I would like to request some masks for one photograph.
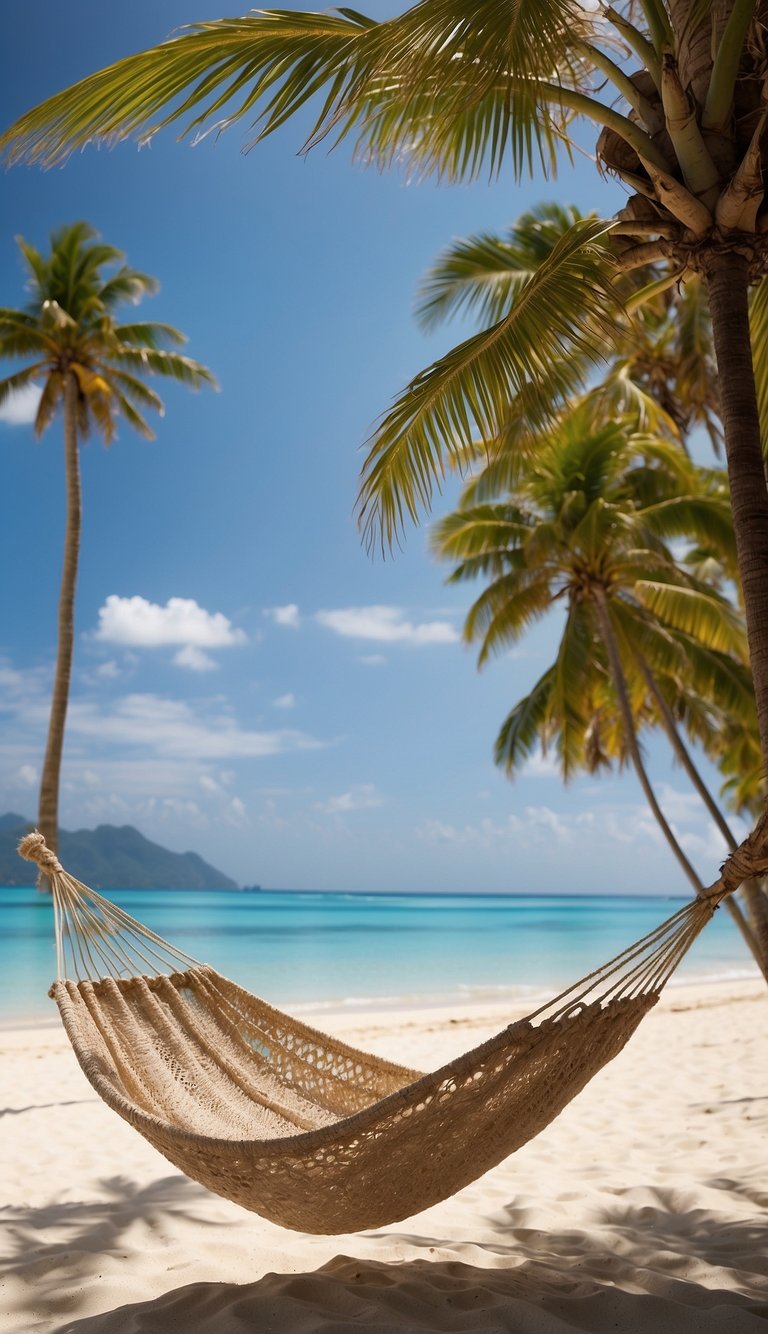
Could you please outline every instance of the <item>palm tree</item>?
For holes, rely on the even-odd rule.
[[[21,117],[1,141],[10,160],[57,161],[90,140],[113,143],[134,133],[145,139],[179,118],[194,132],[256,117],[255,139],[265,137],[317,96],[319,108],[305,145],[354,134],[359,154],[386,166],[399,161],[450,180],[469,180],[481,173],[555,171],[562,148],[577,145],[585,121],[596,127],[598,163],[633,193],[613,223],[577,221],[490,328],[472,336],[413,379],[379,424],[364,466],[358,509],[369,540],[392,544],[407,518],[417,519],[439,485],[447,462],[481,440],[501,450],[510,402],[521,390],[542,411],[584,382],[584,362],[594,354],[596,331],[609,346],[622,322],[620,276],[655,265],[662,272],[648,284],[648,297],[697,275],[703,284],[712,321],[732,510],[764,763],[768,766],[768,492],[764,480],[758,400],[768,406],[768,317],[749,319],[748,292],[758,283],[757,312],[768,312],[763,272],[768,254],[763,156],[768,137],[768,115],[761,99],[766,49],[763,8],[754,0],[619,0],[619,4],[585,8],[576,0],[473,0],[422,0],[403,14],[381,23],[349,10],[330,13],[270,11],[194,25],[171,40],[95,73]]]
[[[74,611],[82,515],[78,444],[95,428],[106,446],[113,442],[121,416],[144,438],[154,438],[144,414],[147,409],[163,412],[162,400],[144,381],[149,373],[169,377],[194,388],[216,382],[208,369],[176,350],[186,339],[173,326],[151,322],[117,324],[115,314],[121,303],[134,303],[157,289],[155,280],[124,265],[122,252],[101,242],[91,227],[80,221],[53,232],[49,254],[44,255],[20,238],[18,242],[28,273],[31,300],[24,309],[0,308],[0,356],[28,362],[0,382],[0,403],[11,394],[37,382],[43,386],[33,428],[39,438],[61,410],[63,419],[66,487],[66,527],[58,618],[57,658],[45,757],[41,776],[38,825],[50,848],[57,849],[59,779],[73,655]]]
[[[721,533],[727,549],[728,503],[711,487],[710,474],[694,468],[675,446],[636,434],[627,419],[596,429],[588,405],[581,403],[539,436],[535,462],[519,471],[516,486],[501,503],[474,504],[472,496],[435,527],[433,546],[440,558],[460,561],[450,581],[484,578],[487,586],[468,612],[464,634],[468,642],[480,640],[479,665],[517,640],[533,622],[564,602],[565,619],[556,661],[508,715],[496,741],[496,761],[512,774],[538,744],[555,745],[562,775],[567,781],[575,771],[631,761],[657,823],[695,892],[704,887],[665,816],[646,769],[637,735],[641,726],[661,724],[695,786],[728,839],[731,833],[703,782],[678,729],[672,707],[683,700],[685,722],[693,735],[715,748],[725,716],[754,732],[754,705],[739,615],[722,596],[700,582],[673,559],[664,537]],[[767,979],[768,961],[735,905],[731,909]]]
[[[692,428],[704,427],[716,451],[721,443],[718,390],[709,316],[699,279],[690,280],[673,304],[668,290],[657,291],[653,298],[642,302],[611,348],[611,358],[603,376],[581,397],[582,411],[593,405],[595,423],[633,413],[643,427],[679,440],[684,448]],[[516,288],[548,261],[556,244],[582,216],[575,208],[546,203],[522,215],[502,236],[484,234],[454,241],[437,260],[422,284],[417,314],[427,329],[457,314],[475,314],[486,328],[496,322]],[[675,682],[670,695],[642,662],[645,684],[655,703],[655,713],[646,720],[663,727],[675,754],[732,852],[738,844],[722,812],[706,786],[677,728],[675,713],[684,718],[690,731],[719,765],[744,759],[746,739],[757,748],[738,787],[734,778],[733,790],[744,810],[744,784],[763,792],[758,730],[740,720],[737,740],[732,720],[719,712],[717,727],[713,727],[711,703],[682,691]],[[463,508],[502,495],[520,475],[520,451],[527,445],[534,468],[538,442],[532,428],[529,406],[523,395],[523,404],[513,402],[505,430],[514,432],[517,452],[502,451],[473,476],[463,495]],[[731,558],[723,565],[724,550],[700,545],[689,553],[687,568],[715,587],[736,573]],[[743,887],[755,936],[766,941],[761,956],[768,960],[768,901],[762,888],[752,883]],[[601,764],[607,757],[600,738],[606,726],[604,703],[594,712],[585,739],[585,764]],[[628,304],[649,275],[628,275]],[[621,724],[612,738],[622,761],[628,759]],[[521,701],[521,719],[531,721],[530,700]],[[477,462],[478,450],[469,450],[464,461],[468,467]],[[718,488],[719,474],[709,473],[708,485]],[[514,768],[514,757],[506,751],[507,769]],[[512,712],[510,738],[518,737]]]

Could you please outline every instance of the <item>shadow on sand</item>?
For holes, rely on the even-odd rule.
[[[735,1220],[687,1206],[683,1194],[647,1189],[648,1205],[627,1207],[619,1199],[598,1218],[590,1216],[588,1230],[540,1231],[520,1226],[513,1202],[482,1223],[483,1240],[436,1237],[403,1231],[364,1235],[366,1250],[378,1241],[409,1252],[409,1258],[392,1263],[340,1253],[317,1270],[290,1274],[268,1274],[254,1283],[194,1283],[96,1315],[47,1325],[52,1334],[268,1334],[350,1334],[360,1328],[380,1334],[564,1334],[586,1329],[596,1334],[761,1334],[768,1329],[768,1223],[757,1217]],[[140,1190],[121,1177],[100,1184],[109,1197],[93,1203],[67,1203],[40,1211],[14,1209],[1,1211],[14,1239],[14,1269],[35,1271],[29,1297],[29,1326],[35,1326],[42,1307],[64,1312],[56,1299],[72,1278],[68,1271],[73,1257],[120,1252],[122,1236],[136,1222],[171,1223],[174,1218],[193,1219],[205,1193],[179,1176],[170,1176]],[[708,1183],[748,1199],[754,1194],[731,1180]],[[46,1246],[47,1228],[65,1229],[65,1240]],[[445,1249],[463,1254],[462,1260],[445,1260]]]

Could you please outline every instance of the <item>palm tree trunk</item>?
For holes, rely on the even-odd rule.
[[[64,552],[58,614],[58,638],[56,668],[51,704],[46,751],[41,779],[38,820],[38,826],[50,850],[58,851],[58,808],[61,760],[70,686],[74,633],[74,607],[79,555],[82,512],[77,423],[77,405],[78,385],[73,373],[66,374],[64,389],[64,432],[66,495],[67,501]],[[47,888],[47,881],[41,876],[40,887]]]
[[[624,726],[626,743],[644,794],[654,816],[672,851],[697,895],[706,888],[685,854],[661,809],[647,773],[640,750],[624,672],[604,590],[600,588],[593,588],[594,603],[601,637],[608,656],[610,669]]]
[[[678,729],[673,714],[650,669],[644,659],[638,654],[638,661],[647,686],[658,706],[662,725],[677,757],[731,851],[735,850],[738,844],[720,809],[700,774]],[[750,926],[733,895],[725,899],[726,908],[736,924],[764,977],[768,982],[768,923],[764,909],[765,896],[761,887],[752,881],[741,886],[740,892],[745,896],[751,920]]]
[[[736,547],[744,601],[749,647],[764,765],[768,770],[768,501],[760,438],[760,427],[752,361],[748,309],[748,263],[744,256],[736,252],[711,252],[706,259],[706,278],[718,371],[722,422],[725,441]]]

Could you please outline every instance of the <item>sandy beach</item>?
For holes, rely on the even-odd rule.
[[[768,1321],[768,1230],[766,1172],[768,1116],[768,995],[757,981],[670,988],[626,1049],[540,1137],[461,1194],[401,1224],[363,1235],[310,1237],[282,1230],[210,1194],[180,1175],[93,1095],[58,1025],[1,1032],[3,1261],[0,1331],[48,1334],[228,1334],[245,1330],[329,1334],[350,1330],[556,1334],[570,1330],[708,1334],[765,1329]],[[460,1010],[324,1015],[322,1026],[362,1046],[426,1070],[486,1037],[514,1017],[499,1006]]]

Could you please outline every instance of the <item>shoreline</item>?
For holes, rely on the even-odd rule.
[[[354,1022],[357,1017],[371,1018],[386,1014],[396,1023],[398,1016],[413,1014],[443,1016],[454,1010],[466,1010],[481,1021],[485,1013],[509,1013],[518,1018],[545,1002],[563,986],[555,983],[551,988],[531,984],[527,986],[497,986],[481,987],[463,986],[451,992],[406,994],[399,996],[363,996],[338,999],[282,1001],[268,998],[271,1005],[300,1017],[311,1026],[322,1028],[325,1022],[343,1024],[348,1019]],[[686,976],[673,975],[664,992],[695,991],[713,988],[761,987],[762,979],[758,969],[747,967]],[[0,1012],[0,1035],[18,1030],[25,1032],[58,1027],[60,1020],[53,1001],[49,1000],[50,1011],[47,1015],[28,1014],[6,1015]]]

